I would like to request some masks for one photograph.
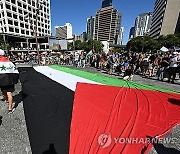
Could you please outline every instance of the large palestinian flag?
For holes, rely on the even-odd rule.
[[[162,138],[177,125],[180,124],[180,95],[178,92],[148,85],[139,84],[134,82],[129,82],[118,79],[115,79],[91,73],[58,66],[51,66],[51,68],[46,66],[30,68],[19,68],[20,74],[20,78],[22,85],[24,109],[28,133],[33,154],[49,153],[68,154],[96,154],[108,154],[110,153],[115,154],[120,153],[127,154],[148,153],[152,146],[151,141],[148,137],[157,138]]]

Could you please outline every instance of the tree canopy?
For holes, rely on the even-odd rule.
[[[0,48],[7,51],[11,49],[12,44],[8,43],[3,40],[3,36],[1,34],[0,37]]]
[[[92,49],[94,49],[94,51],[98,53],[99,52],[101,52],[103,48],[103,44],[99,41],[90,39],[91,40],[89,40],[86,42],[81,42],[80,40],[76,40],[74,43],[75,50],[83,50],[88,52],[89,51]]]
[[[137,52],[147,52],[151,51],[158,50],[163,46],[167,47],[165,48],[170,48],[174,46],[176,46],[180,47],[180,34],[172,34],[165,36],[161,36],[157,39],[154,39],[148,36],[139,36],[132,39],[127,43],[127,49],[130,50]]]

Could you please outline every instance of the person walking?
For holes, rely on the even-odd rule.
[[[5,57],[5,53],[1,48],[0,51],[0,87],[5,101],[6,100],[8,103],[8,113],[10,113],[14,112],[15,108],[13,108],[13,93],[15,89],[14,90],[14,86],[18,81],[18,72],[15,66],[10,60]]]

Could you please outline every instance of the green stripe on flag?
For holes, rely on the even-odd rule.
[[[152,90],[164,92],[179,93],[179,92],[172,90],[167,89],[152,85],[143,84],[132,81],[128,81],[120,79],[112,78],[103,75],[87,72],[80,70],[78,70],[70,68],[64,67],[57,65],[52,65],[51,68],[68,73],[87,79],[103,84],[108,85],[124,87],[135,88],[139,89]]]

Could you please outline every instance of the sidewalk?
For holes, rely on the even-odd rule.
[[[5,102],[1,101],[0,102],[0,114],[2,117],[2,122],[0,126],[0,154],[31,154],[31,150],[28,136],[27,131],[24,114],[23,107],[23,102],[19,103],[16,109],[12,114],[8,114],[8,106]],[[16,90],[13,95],[17,95],[21,89],[20,83],[16,85]]]

